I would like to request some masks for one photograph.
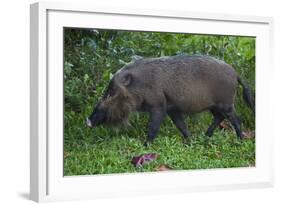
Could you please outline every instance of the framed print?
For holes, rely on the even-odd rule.
[[[172,11],[161,11],[114,8],[97,8],[93,5],[83,5],[52,3],[37,3],[31,5],[31,31],[30,39],[31,57],[30,114],[31,118],[30,155],[31,164],[30,179],[30,198],[35,201],[45,201],[167,193],[273,186],[272,141],[270,125],[271,114],[265,108],[269,106],[267,95],[270,88],[270,73],[272,58],[272,19],[268,17],[258,17]]]

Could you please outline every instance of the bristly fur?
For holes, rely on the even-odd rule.
[[[132,96],[122,85],[118,85],[119,87],[118,92],[116,95],[112,96],[108,96],[101,104],[101,108],[105,110],[106,110],[106,121],[105,123],[111,126],[127,126],[128,124],[128,120],[129,114],[135,110],[136,106],[135,100]]]
[[[207,135],[211,136],[216,126],[217,122],[225,118],[229,119],[234,127],[238,137],[241,138],[241,123],[235,112],[234,106],[234,102],[237,86],[238,76],[232,66],[220,60],[207,56],[189,56],[182,55],[168,57],[137,59],[126,65],[113,76],[106,91],[93,112],[93,125],[107,124],[108,125],[124,125],[128,124],[128,118],[130,113],[135,111],[140,112],[148,112],[150,117],[148,137],[148,141],[152,141],[157,134],[160,125],[167,114],[169,116],[182,133],[184,137],[188,137],[189,133],[185,127],[185,123],[182,116],[185,114],[190,115],[210,110],[214,116],[214,120],[207,131]],[[244,97],[250,106],[254,108],[254,99],[250,94],[250,89],[240,78],[240,82],[244,88]]]

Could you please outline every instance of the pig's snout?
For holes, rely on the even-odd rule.
[[[96,110],[90,115],[90,116],[86,118],[86,125],[91,128],[95,127],[104,123],[106,119],[106,113],[102,111]]]
[[[92,124],[91,120],[88,118],[86,118],[86,125],[91,128],[93,127]]]

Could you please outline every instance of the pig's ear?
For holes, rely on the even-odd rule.
[[[122,84],[125,86],[128,86],[132,83],[133,77],[131,73],[126,73],[128,74],[125,74],[122,80]]]

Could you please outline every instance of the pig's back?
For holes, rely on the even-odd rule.
[[[190,113],[195,113],[212,107],[220,103],[223,104],[232,104],[234,98],[237,79],[237,75],[232,67],[222,61],[206,56],[178,56],[174,57],[169,57],[157,59],[152,64],[152,75],[156,84],[155,85],[157,88],[156,92],[161,89],[165,96],[167,101],[168,109],[178,109]]]

